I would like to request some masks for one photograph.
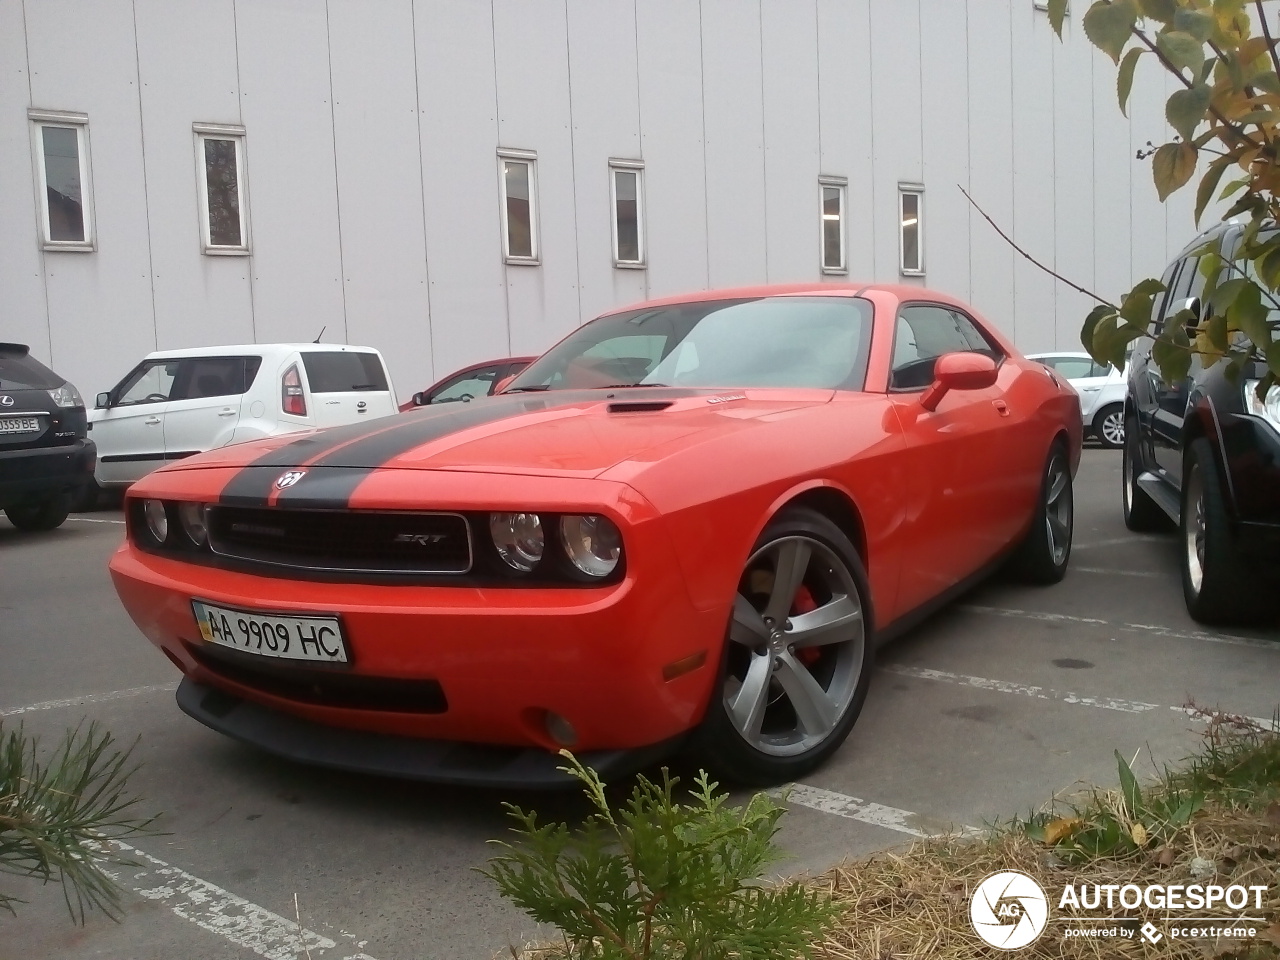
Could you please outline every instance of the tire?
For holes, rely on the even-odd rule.
[[[1129,530],[1136,532],[1161,532],[1173,530],[1174,526],[1172,519],[1165,512],[1135,481],[1144,469],[1140,446],[1140,437],[1136,417],[1130,416],[1126,422],[1125,437],[1122,458],[1122,508],[1125,525]]]
[[[1092,422],[1091,431],[1105,449],[1121,449],[1124,445],[1127,431],[1123,404],[1112,404],[1105,407],[1096,414]]]
[[[1260,584],[1248,566],[1241,561],[1211,447],[1207,438],[1194,440],[1184,457],[1180,528],[1181,538],[1180,562],[1184,598],[1188,612],[1195,620],[1208,624],[1252,624],[1264,619],[1268,612]]]
[[[37,501],[27,501],[8,507],[4,511],[9,520],[16,528],[26,531],[47,531],[57,528],[66,520],[70,510],[70,498],[64,494],[59,494],[45,500]]]
[[[808,508],[788,507],[767,525],[755,544],[739,582],[716,683],[706,715],[692,742],[700,761],[724,779],[751,785],[768,785],[794,780],[815,769],[840,747],[854,725],[866,698],[873,658],[871,597],[863,564],[848,538],[826,517]]]
[[[1028,533],[1010,560],[1010,569],[1017,578],[1025,582],[1046,585],[1059,582],[1064,578],[1069,562],[1073,532],[1074,503],[1072,479],[1066,445],[1060,440],[1054,443],[1047,458],[1035,513]]]

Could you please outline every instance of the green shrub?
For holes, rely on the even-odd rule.
[[[728,957],[767,960],[808,957],[836,914],[827,896],[800,884],[762,885],[755,883],[765,865],[780,856],[774,840],[784,808],[764,794],[756,794],[743,808],[725,806],[727,794],[716,794],[718,784],[700,773],[686,803],[677,801],[677,780],[664,770],[661,784],[639,776],[629,800],[619,810],[612,809],[598,775],[564,750],[569,766],[562,769],[580,779],[594,810],[574,832],[565,823],[538,825],[535,814],[507,804],[520,839],[516,844],[493,840],[505,850],[482,872],[497,884],[501,892],[537,921],[556,926],[564,936],[563,955],[574,960],[717,960]]]

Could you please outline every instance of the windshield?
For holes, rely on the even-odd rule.
[[[869,301],[845,296],[780,297],[709,301],[647,308],[604,317],[586,324],[524,370],[504,391],[653,386],[724,388],[772,387],[861,389],[865,374],[873,308]]]
[[[0,350],[0,389],[57,389],[65,381],[24,352],[13,350]]]

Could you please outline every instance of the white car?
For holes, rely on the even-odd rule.
[[[1080,396],[1081,412],[1086,432],[1096,437],[1105,448],[1121,448],[1124,443],[1124,407],[1126,392],[1126,379],[1124,371],[1099,364],[1085,352],[1056,352],[1052,353],[1027,354],[1027,358],[1048,366],[1070,382]]]
[[[384,360],[377,350],[367,347],[310,343],[223,346],[152,352],[109,392],[97,394],[95,409],[89,412],[89,435],[96,442],[99,456],[94,478],[102,489],[123,489],[160,466],[197,453],[235,443],[303,430],[341,425],[396,414],[398,409]]]

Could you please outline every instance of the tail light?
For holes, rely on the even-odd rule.
[[[293,363],[285,373],[282,379],[282,401],[283,411],[288,414],[303,417],[307,415],[306,403],[298,366]]]

